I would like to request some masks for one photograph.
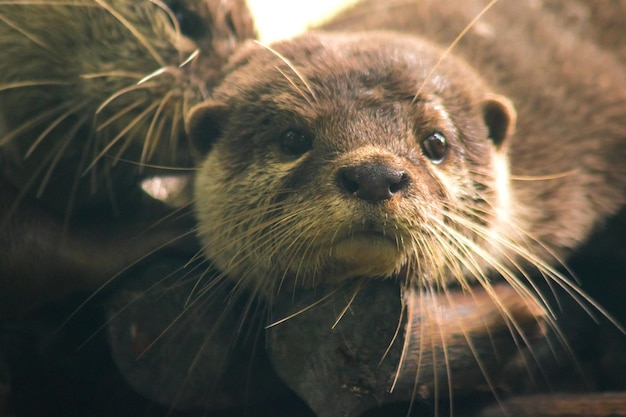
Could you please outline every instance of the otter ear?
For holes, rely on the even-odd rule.
[[[222,128],[226,115],[226,106],[221,103],[212,101],[206,101],[192,108],[189,115],[186,120],[185,125],[188,136],[195,151],[201,155],[205,155],[210,151],[212,146],[222,133]]]
[[[490,94],[483,104],[483,114],[484,120],[489,130],[489,136],[498,149],[504,146],[506,139],[514,133],[517,115],[516,111],[512,102],[505,96]]]

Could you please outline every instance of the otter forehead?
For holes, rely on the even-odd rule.
[[[308,142],[316,155],[325,160],[365,145],[375,145],[409,159],[420,160],[420,142],[435,132],[443,134],[453,145],[449,154],[482,162],[488,155],[487,128],[484,117],[491,112],[485,105],[489,91],[462,61],[447,57],[441,62],[442,51],[424,40],[381,32],[368,34],[310,34],[270,46],[253,43],[245,45],[230,62],[225,79],[216,89],[201,113],[206,117],[191,117],[203,126],[207,144],[212,144],[232,157],[231,166],[246,170],[252,158],[265,165],[280,145],[283,133],[294,131]],[[495,110],[495,120],[509,120],[500,116],[501,112]],[[504,132],[493,132],[500,137]],[[213,145],[200,145],[208,149]]]
[[[266,101],[280,105],[283,100],[290,106],[324,99],[332,101],[340,97],[357,100],[363,105],[374,100],[424,100],[435,94],[444,100],[456,101],[459,97],[482,99],[485,89],[480,78],[463,62],[451,56],[447,56],[440,62],[443,52],[440,48],[422,39],[382,32],[360,34],[314,33],[271,45],[249,44],[231,61],[230,75],[225,80],[226,88],[217,88],[214,98],[226,100],[237,100],[241,102]],[[276,94],[277,86],[281,86],[280,95]],[[456,82],[461,77],[465,82]],[[236,92],[231,88],[237,85]]]

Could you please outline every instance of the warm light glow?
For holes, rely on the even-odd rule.
[[[280,0],[247,0],[254,17],[260,40],[264,42],[270,42],[291,37],[303,32],[310,26],[329,18],[344,7],[356,2],[356,0],[326,0],[304,1]]]

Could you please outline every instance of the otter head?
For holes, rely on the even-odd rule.
[[[214,93],[211,100],[195,107],[187,121],[188,132],[204,158],[197,174],[195,194],[199,231],[207,256],[228,275],[238,279],[241,284],[270,296],[282,288],[338,281],[353,277],[394,277],[439,283],[452,277],[461,279],[466,272],[481,275],[485,265],[499,262],[496,248],[484,248],[482,241],[497,242],[498,225],[505,224],[509,201],[505,154],[507,139],[513,128],[516,113],[507,99],[490,93],[477,75],[456,59],[448,58],[435,68],[442,51],[418,39],[382,33],[368,34],[310,34],[268,47],[257,44],[247,45],[232,59],[227,77]]]

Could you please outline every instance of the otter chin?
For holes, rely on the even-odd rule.
[[[346,278],[352,278],[360,276],[389,276],[401,268],[406,261],[406,256],[400,249],[395,241],[389,237],[379,232],[357,232],[349,236],[339,240],[332,245],[330,249],[330,258],[336,261],[338,271],[345,270]]]

